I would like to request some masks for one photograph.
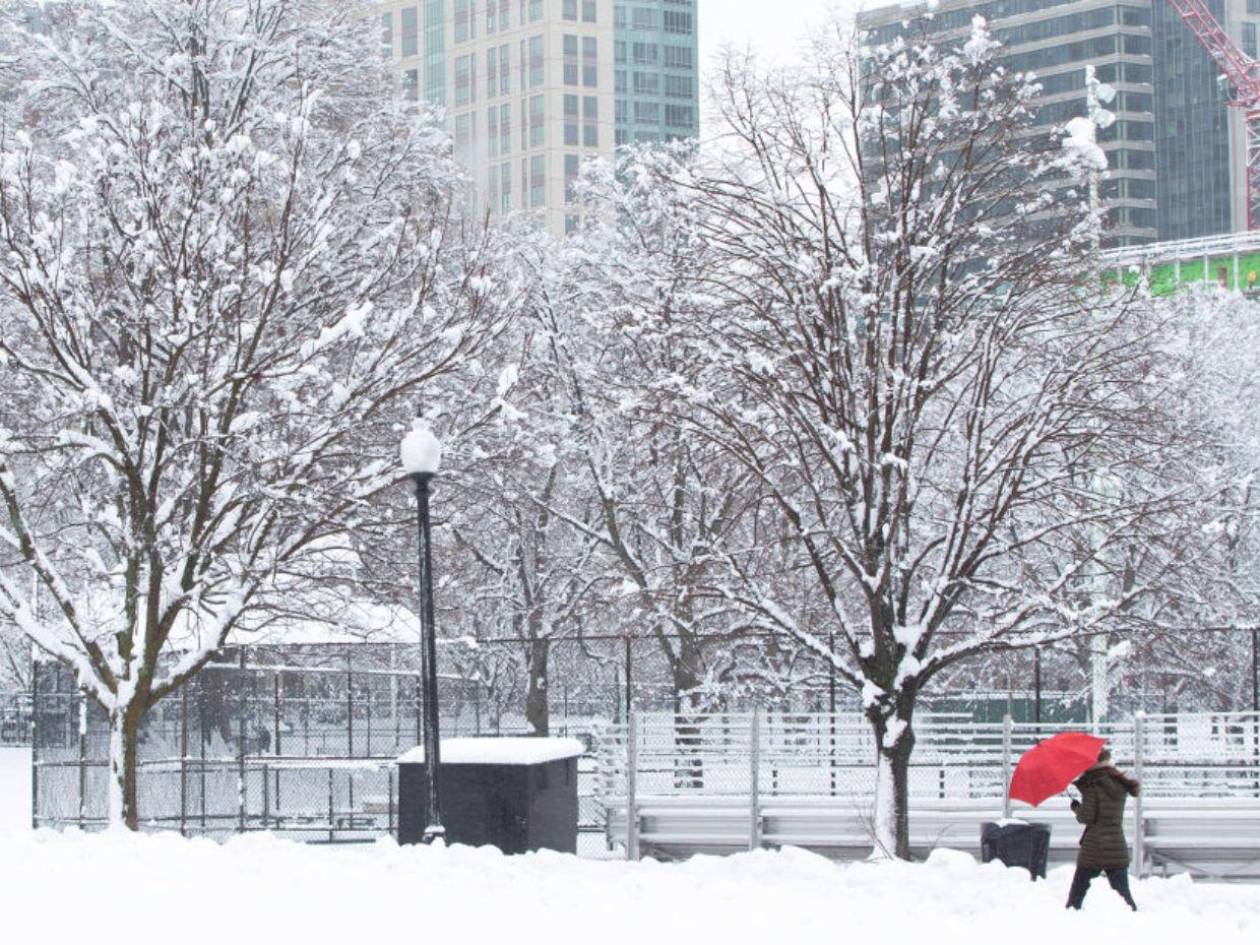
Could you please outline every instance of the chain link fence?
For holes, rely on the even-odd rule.
[[[624,752],[615,734],[633,711],[643,728],[639,775],[645,789],[740,794],[749,790],[747,713],[758,706],[765,718],[758,789],[774,794],[862,795],[872,790],[874,746],[857,695],[814,656],[765,637],[692,639],[647,636],[550,640],[446,640],[439,649],[441,723],[443,736],[545,734],[581,737],[591,750],[578,769],[582,829],[601,833],[606,819],[600,796],[625,790],[608,752]],[[253,645],[227,649],[190,684],[152,709],[142,733],[139,807],[145,826],[197,835],[273,829],[318,842],[366,839],[392,832],[398,815],[394,758],[421,742],[419,651],[415,644]],[[996,653],[937,683],[921,697],[911,791],[921,796],[992,795],[1001,784],[1001,719],[1012,716],[1016,735],[1082,726],[1090,720],[1088,664],[1071,648]],[[100,706],[76,691],[70,673],[54,663],[38,664],[32,693],[14,700],[10,726],[18,739],[33,729],[34,822],[41,826],[102,824],[106,818],[108,725]],[[1151,732],[1151,778],[1184,784],[1188,745],[1210,743],[1215,725],[1238,751],[1251,730],[1224,715],[1176,713],[1179,722]],[[1169,708],[1169,677],[1130,668],[1114,675],[1111,718]],[[1247,779],[1210,752],[1195,769],[1206,788]],[[1224,698],[1186,684],[1175,690],[1175,707]],[[1177,761],[1159,759],[1163,744],[1178,746]],[[1249,693],[1241,675],[1233,685],[1241,702]],[[1246,634],[1231,642],[1245,655]]]
[[[31,725],[32,713],[30,692],[0,692],[0,747],[11,747],[28,746],[31,742]]]

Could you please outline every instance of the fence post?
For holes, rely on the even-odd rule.
[[[1144,876],[1144,825],[1142,794],[1140,790],[1134,799],[1134,856],[1137,878]],[[1143,780],[1145,745],[1145,711],[1139,710],[1134,717],[1134,760],[1135,776],[1139,783]]]
[[[751,715],[750,723],[750,827],[749,850],[759,849],[761,845],[761,819],[759,807],[760,743],[760,706],[755,706]]]
[[[38,828],[39,816],[38,794],[39,774],[38,754],[40,733],[38,723],[40,711],[39,686],[39,660],[33,657],[31,673],[31,719],[30,724],[31,748],[31,826],[33,830]]]
[[[639,858],[639,828],[637,810],[637,771],[638,753],[637,720],[633,712],[628,712],[627,717],[626,818],[626,858],[636,862]]]
[[[238,688],[238,776],[238,824],[239,832],[244,833],[246,820],[246,778],[245,745],[247,704],[245,691],[246,663],[246,648],[241,647],[239,657],[239,666],[241,673]]]
[[[79,761],[78,784],[79,803],[78,808],[78,817],[79,829],[83,830],[86,825],[87,803],[87,767],[88,763],[87,740],[87,694],[81,692],[79,697],[78,728],[78,753]]]
[[[347,758],[354,758],[354,723],[353,719],[354,709],[352,657],[349,651],[347,651],[346,666],[347,706]]]
[[[180,762],[180,833],[182,837],[187,835],[186,823],[187,819],[187,770],[188,748],[188,683],[180,688],[181,698]]]
[[[1008,712],[1003,719],[1003,753],[1002,757],[1003,773],[1003,819],[1009,819],[1011,815],[1010,782],[1011,778],[1013,722],[1012,716]]]

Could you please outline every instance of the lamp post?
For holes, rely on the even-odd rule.
[[[441,444],[421,419],[416,418],[412,429],[403,439],[400,450],[402,464],[415,487],[418,511],[419,596],[421,631],[421,670],[423,689],[423,735],[425,755],[424,767],[427,791],[427,820],[422,841],[428,845],[445,835],[441,819],[438,786],[438,771],[440,763],[440,742],[438,710],[437,668],[431,558],[431,526],[429,510],[429,484],[438,472],[441,458]]]

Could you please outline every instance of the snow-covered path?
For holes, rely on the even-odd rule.
[[[79,936],[97,945],[154,937],[181,942],[288,941],[304,943],[377,943],[430,940],[430,930],[455,942],[741,943],[920,942],[936,945],[1019,942],[1023,945],[1096,941],[1242,943],[1260,934],[1260,886],[1193,885],[1188,879],[1143,881],[1134,888],[1143,912],[1128,913],[1105,885],[1092,891],[1084,914],[1067,914],[1062,906],[1070,874],[1065,869],[1034,885],[1022,871],[977,865],[966,855],[940,850],[927,864],[837,865],[802,851],[765,852],[724,858],[697,858],[683,864],[595,862],[550,853],[507,858],[490,849],[402,849],[387,841],[364,847],[307,847],[262,835],[239,837],[224,845],[172,836],[55,834],[41,831],[0,837],[0,932],[10,933],[66,920]]]
[[[29,748],[0,747],[0,835],[10,831],[19,831],[30,826],[31,774],[31,757]]]

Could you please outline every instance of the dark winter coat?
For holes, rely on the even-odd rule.
[[[1085,825],[1076,864],[1083,868],[1105,870],[1128,866],[1129,854],[1123,830],[1123,820],[1127,797],[1138,795],[1139,785],[1113,766],[1091,768],[1074,783],[1082,796],[1079,802],[1073,801],[1072,808],[1078,821]]]

